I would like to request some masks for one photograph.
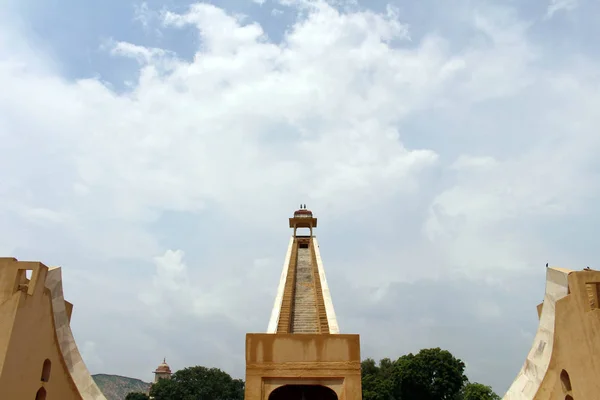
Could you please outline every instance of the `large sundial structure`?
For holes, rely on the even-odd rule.
[[[317,240],[312,231],[317,227],[317,220],[311,211],[302,206],[288,222],[294,233],[290,240],[267,332],[262,334],[246,334],[246,400],[279,400],[342,399],[361,400],[360,342],[357,334],[340,334]],[[298,228],[308,229],[307,235],[298,234]]]

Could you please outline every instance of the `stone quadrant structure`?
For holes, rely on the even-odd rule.
[[[73,306],[63,298],[61,268],[49,268],[38,262],[24,262],[11,258],[0,258],[0,399],[65,400],[106,400],[89,373],[81,357],[71,331],[70,322]]]
[[[547,269],[545,296],[543,302],[538,306],[539,326],[530,351],[521,370],[505,395],[503,400],[591,400],[600,399],[600,271],[589,270],[577,271],[552,267]]]
[[[358,400],[362,398],[361,388],[360,345],[359,335],[340,333],[319,250],[319,245],[312,231],[317,225],[317,220],[309,210],[301,209],[295,212],[289,223],[294,232],[290,240],[270,321],[266,334],[246,334],[246,383],[245,400],[310,399],[325,399]],[[311,233],[306,236],[297,235],[297,228],[308,228]]]

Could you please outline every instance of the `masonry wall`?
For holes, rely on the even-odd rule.
[[[58,344],[54,323],[51,294],[44,284],[48,268],[39,263],[19,263],[13,259],[0,259],[0,399],[34,400],[39,389],[44,387],[47,400],[77,400],[82,399],[68,371]],[[50,363],[48,382],[42,382],[43,365],[47,358]],[[24,270],[18,271],[26,267],[33,270],[30,283],[26,280]],[[19,282],[23,285],[19,291]]]
[[[597,291],[600,284],[600,271],[579,271],[568,274],[569,294],[556,302],[556,319],[554,339],[554,348],[548,371],[536,396],[535,400],[564,400],[570,397],[574,400],[585,400],[600,399],[600,311],[597,298],[594,305],[590,304],[590,287]],[[586,283],[592,285],[586,287]]]
[[[287,384],[322,385],[330,388],[335,391],[340,400],[358,400],[362,399],[361,386],[360,355],[360,343],[358,335],[300,334],[248,334],[246,338],[246,400],[267,400],[271,392],[277,388]]]

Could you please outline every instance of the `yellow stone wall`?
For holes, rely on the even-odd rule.
[[[13,258],[0,258],[0,399],[15,400],[27,399],[50,400],[106,400],[90,375],[79,353],[70,328],[70,321],[73,305],[63,299],[61,269],[56,267],[51,269],[38,262],[20,262]],[[42,391],[45,395],[37,396]]]
[[[536,395],[535,400],[564,400],[571,396],[573,400],[600,399],[600,309],[597,301],[593,301],[591,289],[599,290],[600,284],[600,271],[576,271],[568,274],[569,294],[556,302],[554,342],[553,352],[548,370]]]
[[[246,400],[267,400],[272,391],[287,384],[318,385],[326,386],[336,392],[339,400],[358,400],[362,399],[361,386],[360,353],[360,343],[358,335],[303,334],[247,334],[246,339]]]
[[[37,391],[42,387],[46,390],[47,399],[61,399],[68,400],[81,398],[64,362],[58,343],[54,326],[51,295],[49,290],[44,285],[48,268],[38,263],[19,263],[12,259],[0,259],[0,350],[0,399],[35,399]],[[50,370],[48,382],[42,382],[42,370],[46,359],[50,360]],[[25,268],[32,269],[31,281],[23,280]],[[25,282],[22,290],[18,290],[18,281]]]

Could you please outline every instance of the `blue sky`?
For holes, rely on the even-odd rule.
[[[597,132],[599,100],[597,1],[457,1],[387,2],[231,1],[195,3],[181,1],[101,2],[5,0],[0,16],[0,225],[0,254],[62,266],[67,298],[75,304],[72,326],[86,362],[93,373],[113,373],[151,380],[150,372],[165,355],[174,369],[197,364],[215,366],[241,377],[244,372],[244,333],[265,331],[289,235],[286,219],[300,203],[306,203],[320,219],[317,233],[342,332],[361,334],[363,357],[392,358],[427,347],[443,346],[467,362],[469,377],[504,392],[521,367],[538,325],[535,307],[543,297],[545,263],[578,269],[597,260],[596,234],[600,137]]]

